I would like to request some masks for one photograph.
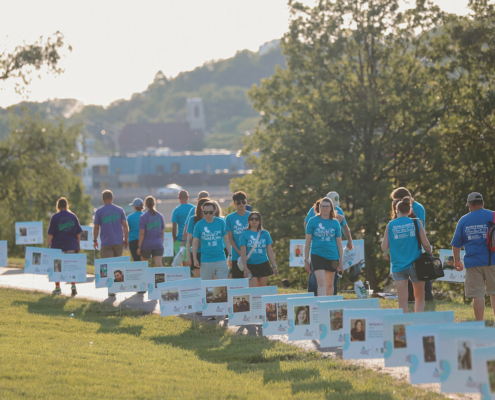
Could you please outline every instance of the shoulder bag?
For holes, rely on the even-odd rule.
[[[252,249],[250,251],[247,255],[246,260],[247,261],[250,257],[255,249],[258,243],[262,230],[259,230]],[[242,259],[240,256],[237,262],[237,266],[240,271],[244,271],[245,269],[245,267],[243,263],[242,264]]]
[[[415,260],[414,264],[416,268],[416,272],[419,280],[424,281],[431,280],[439,278],[444,277],[444,272],[442,266],[441,260],[425,252],[422,252],[419,258]],[[415,232],[418,245],[418,249],[419,249],[421,253],[422,246],[421,245],[420,230],[418,226],[418,219],[413,219],[415,227]]]

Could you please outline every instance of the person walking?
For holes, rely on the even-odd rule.
[[[156,201],[154,197],[148,196],[144,201],[147,211],[140,217],[139,224],[139,228],[140,230],[138,242],[137,254],[141,256],[142,261],[148,261],[152,256],[154,261],[155,267],[164,267],[162,262],[164,251],[164,237],[165,225],[163,215],[156,210]]]
[[[226,218],[226,229],[228,234],[229,242],[232,247],[232,257],[231,264],[232,278],[237,279],[244,278],[244,272],[239,270],[238,265],[238,261],[241,252],[240,247],[240,241],[241,235],[248,227],[248,219],[250,212],[246,210],[247,201],[247,197],[245,193],[239,190],[238,192],[234,193],[232,197],[233,204],[236,208],[236,211],[230,214]]]
[[[135,261],[141,261],[141,256],[137,254],[138,243],[139,235],[139,219],[143,214],[144,204],[142,199],[137,198],[130,204],[132,207],[134,212],[127,216],[127,220],[129,228],[129,248],[134,262]]]
[[[381,247],[383,252],[390,250],[390,255],[392,267],[392,275],[396,285],[399,302],[399,307],[402,308],[404,313],[408,313],[408,280],[410,279],[414,288],[415,300],[415,312],[424,312],[425,300],[424,292],[425,282],[418,279],[414,262],[419,258],[421,251],[418,247],[416,228],[419,232],[421,243],[426,252],[431,254],[431,248],[422,224],[416,219],[409,218],[412,211],[412,199],[405,196],[402,200],[398,201],[396,209],[397,214],[397,218],[389,222],[386,227]]]
[[[200,277],[200,268],[195,266],[192,252],[193,238],[194,229],[197,222],[198,222],[204,218],[202,208],[203,204],[211,200],[208,198],[203,198],[199,200],[195,209],[195,214],[190,217],[187,224],[187,237],[186,250],[187,262],[190,264],[192,273],[195,278]],[[201,265],[201,247],[198,247],[197,252],[197,259]]]
[[[204,218],[195,224],[193,235],[193,254],[194,266],[201,269],[200,273],[202,280],[211,280],[216,276],[217,279],[227,279],[229,271],[224,250],[225,246],[229,255],[231,254],[231,247],[228,241],[228,237],[225,225],[225,221],[221,218],[215,216],[216,207],[215,203],[211,201],[207,201],[202,206]],[[200,244],[201,246],[201,267],[197,256],[197,251]]]
[[[247,229],[243,231],[240,238],[241,250],[241,258],[242,262],[245,267],[243,276],[247,278],[251,275],[249,282],[249,287],[258,287],[267,286],[267,281],[269,276],[278,276],[278,271],[272,246],[273,241],[268,231],[264,230],[262,226],[262,218],[260,212],[254,211],[249,214],[248,221],[248,225]]]
[[[113,193],[109,190],[102,191],[102,198],[104,205],[97,210],[95,214],[93,231],[94,247],[96,251],[98,247],[97,239],[100,234],[101,244],[100,257],[104,258],[121,257],[123,249],[128,247],[128,240],[129,228],[124,210],[120,207],[113,204]]]
[[[456,229],[451,244],[453,252],[454,262],[456,270],[461,271],[466,267],[465,276],[465,296],[473,299],[473,308],[476,320],[479,321],[484,321],[485,303],[485,291],[489,295],[493,311],[495,316],[495,253],[488,248],[487,241],[487,237],[489,230],[490,222],[495,222],[494,217],[494,212],[484,208],[484,200],[480,193],[474,192],[469,194],[466,206],[469,206],[469,213],[460,218],[457,224]],[[464,264],[460,257],[461,247],[465,249]]]
[[[186,225],[184,226],[183,237],[187,237],[187,231],[188,225],[187,225],[191,217],[195,215],[196,213],[196,207],[194,207],[194,208],[190,210],[188,215],[187,216],[186,221]],[[207,198],[209,198],[209,193],[206,191],[200,191],[198,194],[197,203],[202,199]],[[192,243],[191,241],[191,245],[192,247]]]
[[[174,243],[174,254],[178,253],[181,247],[185,247],[187,236],[187,231],[184,229],[187,224],[187,219],[190,212],[195,209],[194,205],[188,203],[189,199],[189,193],[185,190],[181,190],[178,195],[178,199],[180,203],[172,212],[172,235]],[[187,255],[185,252],[183,261],[187,260]]]
[[[318,296],[330,296],[334,294],[334,283],[335,275],[337,271],[343,272],[343,249],[341,237],[341,227],[336,217],[336,211],[330,198],[325,197],[321,200],[320,207],[320,213],[309,220],[306,229],[305,258],[305,269],[309,273],[311,263],[318,283]]]
[[[63,254],[74,253],[78,253],[80,250],[80,244],[82,228],[76,215],[69,210],[69,205],[67,200],[64,196],[57,200],[56,206],[57,212],[51,216],[47,238],[47,248],[61,249]],[[51,293],[56,294],[61,294],[60,282],[55,282],[55,290]],[[77,295],[77,291],[75,282],[71,282],[71,295],[73,296]]]

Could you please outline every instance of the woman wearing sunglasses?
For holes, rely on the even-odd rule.
[[[249,277],[250,273],[252,276],[249,282],[249,287],[259,287],[267,285],[268,276],[278,276],[278,272],[274,254],[271,244],[273,243],[269,232],[262,229],[262,219],[259,212],[254,211],[249,214],[248,221],[248,228],[242,232],[240,240],[241,248],[240,247],[242,263],[246,266],[244,270],[244,276]],[[273,267],[270,266],[269,259]],[[249,259],[246,257],[250,254]]]
[[[333,295],[334,291],[333,282],[337,271],[343,272],[343,249],[341,237],[341,228],[336,216],[336,212],[332,200],[326,197],[321,200],[320,207],[320,213],[310,219],[306,228],[305,259],[305,269],[309,273],[311,264],[315,273],[318,285],[318,296]],[[311,259],[309,259],[309,254],[311,250]]]
[[[200,277],[200,268],[195,266],[193,257],[192,252],[193,234],[196,223],[200,221],[204,218],[202,207],[204,203],[211,201],[208,197],[199,199],[196,207],[195,212],[188,220],[187,225],[187,234],[186,255],[186,259],[190,260],[191,270],[195,278]],[[197,259],[199,264],[201,264],[201,247],[198,247],[197,252]]]

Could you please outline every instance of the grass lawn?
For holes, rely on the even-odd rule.
[[[416,389],[387,375],[353,366],[348,362],[321,358],[318,354],[304,351],[296,347],[262,338],[233,333],[223,328],[177,317],[160,317],[156,315],[136,315],[136,312],[122,316],[115,315],[111,305],[66,297],[55,297],[42,293],[0,289],[0,306],[2,316],[0,320],[0,399],[67,398],[111,398],[168,399],[172,398],[233,399],[433,399],[444,398],[437,394]]]

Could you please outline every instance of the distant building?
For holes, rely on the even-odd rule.
[[[94,177],[97,176],[108,176],[108,173],[110,161],[110,157],[106,156],[89,156],[86,160],[87,167],[83,171],[82,177],[82,181],[86,188],[87,189],[98,189],[101,187],[98,181],[95,186]],[[103,187],[104,190],[106,187]]]

